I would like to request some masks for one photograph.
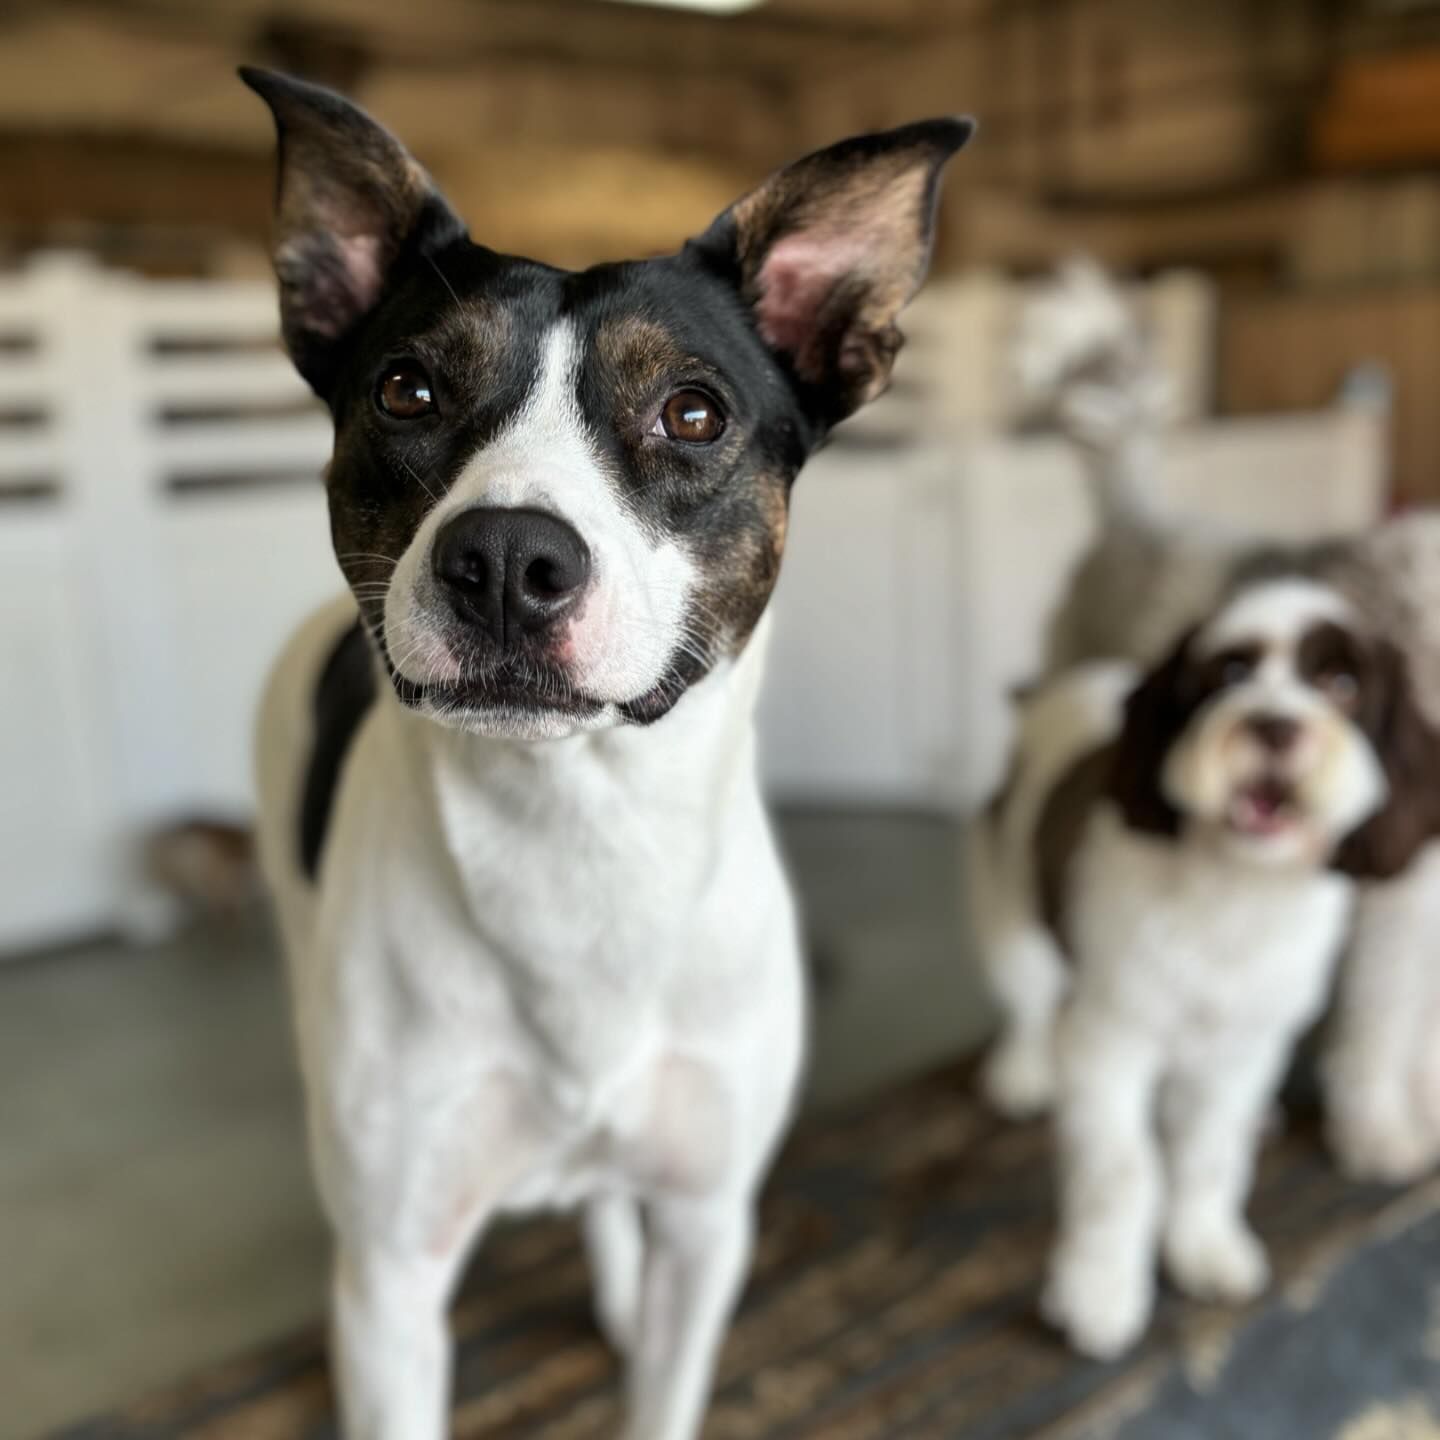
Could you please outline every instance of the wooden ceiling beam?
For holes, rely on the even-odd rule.
[[[859,59],[867,48],[893,49],[950,24],[951,5],[890,7],[889,0],[853,0],[836,10],[801,8],[795,14],[774,3],[731,17],[599,0],[417,0],[399,7],[390,0],[291,0],[281,11],[269,0],[73,0],[63,11],[101,25],[141,27],[173,37],[194,37],[243,51],[260,43],[279,25],[285,33],[311,32],[338,45],[367,49],[377,63],[453,63],[475,59],[538,58],[597,66],[783,73],[800,82],[809,67]]]

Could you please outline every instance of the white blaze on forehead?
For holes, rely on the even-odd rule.
[[[1212,654],[1235,644],[1280,644],[1297,642],[1307,629],[1321,623],[1354,624],[1354,610],[1344,597],[1327,585],[1300,577],[1287,577],[1250,586],[1228,604],[1200,631],[1195,648],[1198,655]]]
[[[621,702],[637,699],[661,679],[678,646],[683,645],[686,610],[694,582],[694,564],[676,543],[648,534],[624,502],[618,478],[606,462],[580,408],[577,393],[583,350],[572,321],[560,321],[541,339],[538,372],[530,394],[511,420],[466,462],[451,487],[421,525],[395,573],[387,606],[387,632],[392,652],[429,625],[429,614],[444,614],[445,602],[430,579],[430,551],[438,531],[458,512],[476,507],[533,508],[558,516],[579,534],[592,555],[592,580],[568,631],[570,675],[576,686],[593,698]]]
[[[480,504],[500,506],[545,506],[583,531],[581,518],[600,507],[602,498],[616,499],[578,403],[577,390],[581,352],[572,322],[560,321],[540,342],[538,371],[526,401],[499,432],[471,456],[454,483],[447,498],[446,510]]]

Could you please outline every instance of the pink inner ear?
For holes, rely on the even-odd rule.
[[[314,232],[287,240],[277,251],[277,267],[287,281],[287,304],[293,308],[294,318],[304,330],[322,338],[337,338],[376,303],[383,283],[382,243],[379,237],[371,234],[344,235],[336,232]]]
[[[755,308],[760,333],[769,345],[793,357],[798,370],[808,376],[820,359],[809,354],[823,307],[837,284],[848,275],[865,269],[870,243],[876,238],[864,232],[802,231],[779,240],[768,253],[757,276],[759,296]]]
[[[335,242],[353,294],[362,312],[367,311],[378,299],[383,282],[383,274],[380,238],[376,234],[335,235]]]

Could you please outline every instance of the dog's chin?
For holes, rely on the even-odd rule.
[[[503,668],[483,672],[460,683],[420,683],[394,671],[391,676],[398,699],[409,709],[445,727],[488,738],[534,741],[562,739],[617,723],[616,706],[580,692],[562,671],[529,667],[523,673]]]
[[[556,707],[536,707],[510,704],[424,701],[409,708],[442,726],[482,738],[535,742],[561,740],[610,727],[619,723],[613,706],[602,706],[593,711],[568,710]]]
[[[644,727],[666,716],[689,687],[687,681],[671,669],[644,693],[624,701],[603,699],[583,692],[560,670],[530,669],[520,675],[501,669],[460,684],[419,683],[391,670],[392,684],[403,706],[445,727],[487,738],[533,741],[561,739],[623,725]]]

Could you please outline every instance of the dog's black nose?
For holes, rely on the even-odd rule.
[[[1300,736],[1302,726],[1296,718],[1275,713],[1263,712],[1247,716],[1246,727],[1252,736],[1265,748],[1278,754],[1282,754],[1293,748]]]
[[[576,606],[590,573],[590,553],[580,536],[565,522],[541,510],[485,507],[461,511],[441,526],[432,550],[432,570],[462,618],[483,628],[502,646],[557,622]]]

